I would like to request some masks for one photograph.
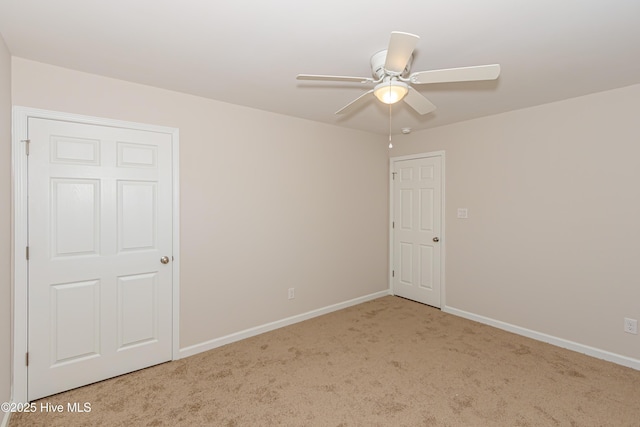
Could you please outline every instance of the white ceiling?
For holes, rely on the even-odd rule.
[[[414,53],[412,71],[500,63],[503,70],[498,81],[418,86],[419,91],[439,107],[435,112],[421,117],[402,102],[393,108],[393,133],[406,126],[416,130],[640,83],[640,0],[268,0],[0,0],[0,33],[14,56],[303,118],[382,134],[389,133],[388,107],[373,101],[347,117],[332,114],[370,88],[357,83],[296,81],[297,73],[342,75],[371,77],[369,56],[387,47],[390,31],[410,32],[422,37]]]

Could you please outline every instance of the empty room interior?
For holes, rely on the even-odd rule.
[[[570,2],[377,1],[168,2],[3,0],[0,4],[0,403],[0,427],[31,425],[435,425],[639,425],[640,421],[640,272],[640,121],[637,116],[640,96],[640,2],[629,0]],[[149,398],[139,407],[104,403],[117,397],[119,381]],[[159,395],[155,373],[181,396],[192,396],[199,404]],[[217,374],[203,374],[207,362],[216,366]],[[398,88],[400,101],[385,98]],[[91,397],[78,394],[97,386]]]

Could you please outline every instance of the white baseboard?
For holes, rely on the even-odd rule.
[[[379,292],[332,305],[280,320],[255,327],[198,344],[180,349],[179,354],[180,359],[219,347],[283,327],[326,314],[352,306],[385,296],[390,295],[390,290],[385,290]]]
[[[454,308],[448,306],[444,306],[441,311],[454,315],[478,322],[520,335],[584,354],[638,370],[640,370],[640,360],[617,354],[571,341],[549,335],[531,330],[507,323]]]
[[[0,427],[8,427],[10,419],[11,412],[5,412],[7,413],[0,412],[0,414],[4,414],[4,415],[0,423]]]

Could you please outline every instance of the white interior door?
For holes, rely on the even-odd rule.
[[[28,291],[28,400],[35,399],[170,360],[172,355],[172,156],[170,134],[37,118],[29,118],[28,199],[29,266]],[[168,263],[160,263],[165,255]]]
[[[392,187],[393,196],[392,283],[393,294],[440,308],[441,304],[441,273],[442,188],[442,156],[436,156],[392,161],[393,182]]]

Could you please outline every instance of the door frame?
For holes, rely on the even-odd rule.
[[[28,183],[26,149],[27,151],[28,122],[29,118],[37,118],[146,131],[169,134],[171,138],[172,162],[172,209],[173,213],[172,234],[173,269],[172,274],[172,360],[179,360],[179,280],[180,276],[179,177],[179,129],[125,121],[24,107],[13,106],[12,161],[13,216],[12,221],[13,240],[12,245],[12,331],[12,402],[27,402],[27,376],[26,355],[28,347],[28,264],[25,253],[28,241],[28,201],[27,197]]]
[[[395,295],[393,287],[394,253],[394,229],[393,225],[394,219],[394,183],[395,163],[400,161],[411,160],[434,157],[441,157],[441,204],[440,261],[440,309],[446,306],[445,266],[445,249],[446,245],[445,224],[445,175],[445,150],[429,152],[393,157],[390,157],[389,162],[389,260],[388,279],[389,291],[391,295]]]

